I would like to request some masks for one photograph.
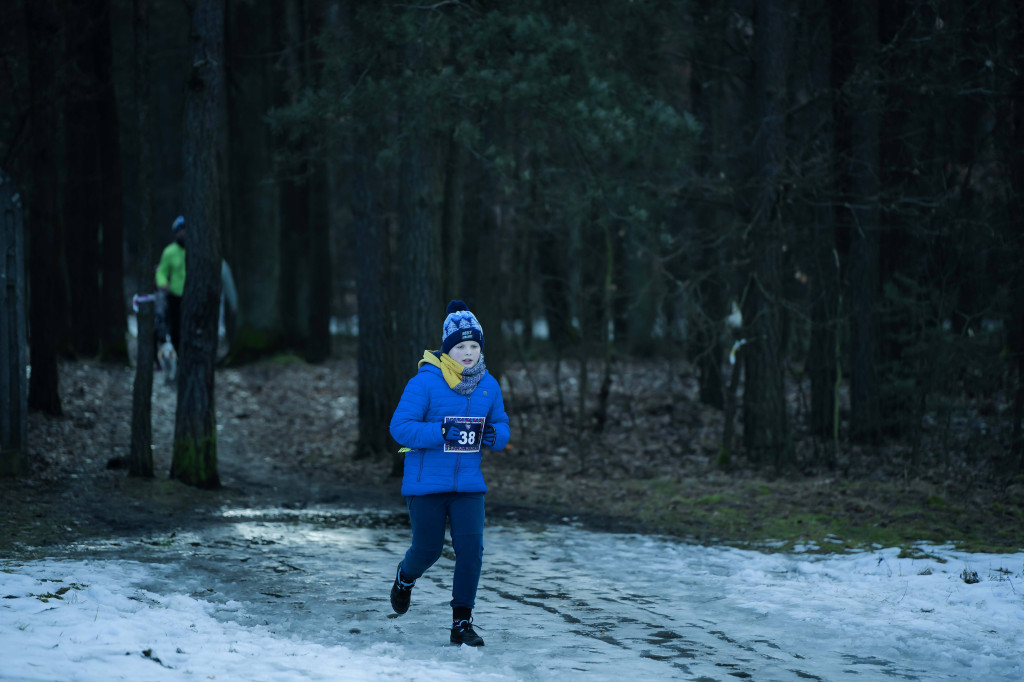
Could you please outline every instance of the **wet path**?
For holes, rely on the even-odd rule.
[[[475,617],[488,646],[471,657],[446,644],[453,556],[450,550],[417,584],[410,613],[396,618],[387,600],[391,576],[410,539],[403,513],[322,509],[311,511],[226,511],[224,521],[199,532],[179,532],[170,537],[112,541],[78,547],[72,554],[97,560],[126,559],[152,564],[152,583],[136,586],[154,593],[166,593],[168,586],[214,604],[217,619],[271,629],[273,636],[394,656],[419,669],[434,661],[468,666],[471,679],[804,680],[962,679],[963,672],[930,655],[936,645],[914,640],[906,626],[867,642],[846,618],[842,587],[830,598],[830,577],[812,574],[806,588],[820,593],[791,610],[747,593],[754,586],[763,595],[766,580],[792,585],[809,579],[787,556],[757,558],[757,575],[746,575],[751,553],[723,548],[706,548],[652,538],[586,532],[569,526],[491,524],[487,531],[484,572]],[[861,611],[880,610],[904,584],[886,585],[884,579]],[[893,626],[893,615],[882,614],[877,627]]]

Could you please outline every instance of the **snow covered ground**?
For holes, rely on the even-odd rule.
[[[202,680],[658,680],[1024,680],[1024,553],[1000,555],[963,554],[946,547],[921,547],[927,558],[901,559],[893,548],[849,555],[773,554],[723,547],[705,547],[657,537],[596,533],[565,525],[490,525],[487,530],[484,573],[475,616],[487,646],[477,649],[448,646],[451,552],[418,582],[409,614],[396,618],[387,601],[391,578],[410,536],[401,520],[363,511],[320,509],[305,512],[228,510],[225,523],[168,537],[122,538],[62,550],[59,557],[28,561],[0,559],[0,681]],[[963,571],[976,572],[978,583],[964,582]]]

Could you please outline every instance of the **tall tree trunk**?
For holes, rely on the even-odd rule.
[[[431,175],[435,172],[430,162],[431,157],[429,141],[407,129],[405,136],[407,144],[400,163],[398,237],[398,255],[400,279],[394,281],[397,286],[393,291],[392,300],[397,313],[396,348],[400,365],[414,367],[425,349],[440,348],[444,308],[440,293],[440,274],[442,260],[439,226],[435,218],[431,187]],[[393,474],[401,470],[397,465]]]
[[[441,326],[444,319],[444,304],[440,291],[442,263],[452,256],[442,253],[438,215],[436,203],[437,156],[432,134],[417,129],[416,103],[406,101],[403,135],[403,151],[399,164],[399,179],[398,256],[402,278],[398,285],[395,303],[398,314],[397,345],[400,362],[418,360],[425,348],[440,348]]]
[[[308,138],[301,132],[296,140],[289,133],[281,143],[288,147],[282,150],[286,159],[280,169],[281,201],[280,214],[286,217],[286,228],[280,233],[281,269],[280,293],[282,324],[286,344],[296,351],[303,352],[309,335],[308,322],[310,315],[312,294],[307,276],[311,265],[311,201],[307,156]],[[279,76],[284,85],[281,95],[281,104],[285,106],[298,102],[306,82],[306,61],[304,57],[304,2],[300,0],[278,0],[275,8],[278,49],[282,56],[281,62],[283,71]]]
[[[390,420],[399,400],[404,382],[415,373],[418,357],[398,357],[394,341],[396,332],[394,296],[403,296],[408,286],[393,286],[391,243],[384,206],[391,204],[385,193],[390,189],[375,164],[377,139],[372,136],[379,130],[374,121],[365,121],[361,130],[352,136],[351,163],[348,169],[356,258],[357,311],[359,328],[357,341],[358,395],[358,425],[357,458],[391,457],[396,468],[401,466],[402,458],[397,452],[398,447],[388,433]],[[347,3],[341,32],[350,43],[363,30],[356,19],[356,8]],[[349,76],[353,84],[357,82],[362,66],[354,66]]]
[[[438,165],[439,157],[434,121],[427,120],[420,104],[408,91],[402,94],[400,121],[401,129],[401,157],[398,163],[398,220],[397,255],[400,277],[396,279],[392,298],[397,313],[396,348],[401,366],[408,362],[414,366],[426,348],[439,348],[445,309],[441,294],[441,270],[445,262],[454,256],[442,251],[439,205],[437,201],[441,188]],[[416,71],[431,59],[418,47],[406,46],[405,67]],[[392,476],[401,476],[403,462],[397,456],[393,461]]]
[[[473,227],[464,233],[462,255],[466,266],[463,270],[463,283],[450,298],[463,298],[484,327],[486,364],[489,372],[500,377],[504,367],[506,351],[502,329],[502,319],[506,310],[508,278],[504,270],[504,256],[506,252],[508,226],[506,222],[507,208],[503,203],[493,172],[488,165],[472,159],[467,174],[475,179],[467,184],[466,209]]]
[[[744,324],[749,326],[750,342],[745,349],[744,443],[751,460],[780,467],[790,463],[793,451],[789,440],[784,381],[785,350],[782,346],[782,260],[784,243],[780,210],[781,175],[785,152],[786,66],[784,55],[788,32],[785,4],[782,0],[758,0],[756,9],[757,81],[758,129],[754,144],[757,184],[754,217],[751,228],[753,271],[744,312]]]
[[[133,0],[134,36],[134,63],[133,84],[134,106],[137,118],[136,144],[138,177],[137,182],[138,203],[137,228],[139,257],[135,259],[135,277],[137,283],[149,283],[152,277],[152,269],[148,258],[142,255],[152,253],[154,240],[152,219],[153,163],[151,142],[152,128],[149,112],[150,106],[149,13],[150,0]],[[129,472],[133,476],[152,477],[154,473],[152,450],[152,396],[154,355],[154,305],[150,303],[140,306],[137,316],[138,325],[136,374],[133,386],[133,401]]]
[[[448,253],[459,254],[459,257],[447,259],[441,273],[441,284],[442,298],[447,300],[465,298],[468,284],[463,275],[462,261],[464,256],[475,252],[464,248],[463,220],[464,206],[468,201],[463,191],[464,167],[467,162],[465,150],[462,142],[458,140],[454,128],[447,136],[446,142],[443,199],[441,211],[441,237],[443,248]]]
[[[722,343],[724,318],[731,310],[731,303],[741,304],[741,296],[736,292],[734,268],[724,265],[735,248],[734,232],[741,221],[736,202],[721,198],[739,196],[741,181],[751,173],[742,133],[751,118],[749,85],[753,79],[751,67],[755,60],[747,43],[746,3],[739,0],[722,3],[715,0],[700,0],[693,10],[697,33],[697,58],[693,63],[693,76],[690,81],[694,109],[701,120],[707,122],[706,134],[701,137],[701,174],[711,185],[709,195],[693,209],[694,221],[700,227],[686,243],[691,243],[696,273],[685,271],[683,259],[676,259],[672,267],[677,280],[696,280],[691,305],[687,305],[688,355],[697,366],[699,377],[699,395],[701,403],[724,409],[735,404],[735,394],[729,392],[721,372],[722,359],[729,350]],[[729,376],[740,376],[740,366],[734,366]],[[731,442],[732,433],[724,437]]]
[[[95,2],[70,3],[66,18],[69,29],[64,32],[68,67],[64,113],[64,174],[66,178],[63,200],[63,222],[68,229],[64,232],[67,252],[72,255],[67,264],[70,283],[71,342],[75,353],[94,358],[99,351],[100,278],[99,259],[101,183],[98,164],[99,150],[97,132],[100,126],[97,93],[96,51],[97,27],[102,18],[97,16]]]
[[[0,276],[0,381],[0,477],[17,476],[26,466],[28,422],[28,379],[26,372],[28,364],[26,255],[23,211],[17,186],[0,170]]]
[[[536,246],[538,281],[543,309],[548,331],[548,341],[554,346],[564,351],[567,347],[573,347],[578,341],[578,335],[572,326],[571,294],[564,254],[569,252],[568,236],[563,226],[546,221],[534,227],[534,242]],[[540,202],[544,201],[544,193],[540,192]]]
[[[309,336],[306,349],[306,359],[311,362],[321,362],[330,358],[332,350],[331,320],[334,309],[333,265],[335,258],[331,248],[331,206],[329,185],[330,181],[332,156],[319,152],[311,145],[307,151],[310,167],[310,283],[312,303],[308,322]],[[315,36],[319,30],[338,9],[327,7],[325,0],[308,0],[306,36]],[[318,87],[323,69],[324,56],[313,40],[307,39],[306,57],[309,87]],[[327,136],[325,125],[321,122],[315,128],[317,137],[324,140]]]
[[[311,303],[307,325],[308,329],[305,357],[308,362],[321,362],[327,360],[331,354],[332,282],[332,257],[331,248],[327,161],[315,158],[311,162],[310,193],[311,208],[310,213],[310,260],[309,285],[311,292]]]
[[[709,272],[714,256],[710,249],[703,249],[698,265],[702,272],[694,288],[688,319],[690,327],[688,355],[698,370],[698,385],[699,399],[702,404],[719,409],[725,408],[725,393],[722,379],[721,364],[724,353],[722,342],[723,325],[722,314],[726,309],[722,283],[713,278]]]
[[[356,250],[359,255],[356,275],[359,330],[357,342],[359,437],[355,455],[360,458],[377,456],[397,452],[397,447],[389,436],[390,419],[400,397],[402,380],[415,374],[417,358],[396,357],[395,331],[389,266],[391,259],[387,226],[379,208],[383,181],[375,168],[371,151],[363,139],[354,144],[351,191]],[[396,290],[393,295],[399,296],[404,293]]]
[[[100,260],[102,278],[98,303],[99,311],[99,356],[109,360],[122,360],[127,356],[124,333],[126,306],[124,287],[124,257],[123,190],[118,112],[114,83],[111,20],[111,0],[97,0],[96,58],[98,127],[99,221],[101,231]]]
[[[289,134],[284,141],[286,157],[290,157],[281,170],[281,215],[287,216],[287,229],[281,232],[281,310],[285,342],[302,353],[308,361],[322,361],[330,355],[330,266],[325,161],[313,154],[313,138],[304,132],[293,139]],[[311,23],[312,17],[321,15],[314,0],[282,0],[274,13],[281,18],[278,41],[284,67],[282,104],[298,105],[305,89],[313,85],[312,35],[319,23]]]
[[[603,293],[616,311],[613,315],[613,319],[621,316],[616,312],[624,309],[625,325],[624,333],[620,336],[621,325],[615,325],[615,344],[632,354],[651,358],[656,352],[659,342],[655,337],[654,332],[665,296],[665,274],[652,254],[656,252],[651,246],[650,225],[632,225],[623,239],[618,237],[620,230],[610,225],[603,229],[613,241],[613,247],[609,255],[613,258],[614,271],[622,275],[615,277],[621,283],[609,284],[612,289]]]
[[[874,442],[879,434],[879,398],[875,366],[878,356],[878,334],[875,309],[879,288],[879,244],[880,222],[878,207],[880,183],[879,148],[881,102],[875,60],[878,48],[878,0],[868,0],[849,7],[854,70],[847,85],[850,93],[850,133],[849,173],[851,198],[850,223],[849,283],[851,355],[850,400],[851,404],[850,435],[854,441]]]
[[[253,112],[267,112],[274,104],[275,69],[271,66],[279,56],[274,37],[279,16],[273,13],[271,3],[247,3],[231,2],[229,6],[230,20],[227,25],[227,57],[232,86],[228,89],[229,109],[229,200],[232,223],[224,223],[231,231],[225,236],[231,247],[229,264],[237,275],[239,306],[236,335],[232,340],[232,358],[244,360],[279,348],[281,332],[281,303],[280,296],[281,250],[280,185],[274,182],[273,143],[270,128],[264,116],[253,116]]]
[[[57,347],[62,311],[59,289],[63,276],[63,258],[59,204],[59,191],[56,137],[58,118],[55,106],[56,92],[57,59],[62,53],[59,42],[60,28],[60,14],[55,0],[40,0],[26,3],[31,119],[31,183],[26,224],[30,250],[30,349],[32,370],[29,385],[29,408],[60,416],[62,411],[58,382]]]
[[[837,377],[839,357],[837,352],[839,315],[838,307],[840,274],[834,235],[835,224],[832,200],[835,195],[832,99],[829,95],[831,83],[831,36],[829,3],[824,0],[806,0],[807,18],[802,24],[804,51],[800,62],[808,65],[799,81],[803,106],[793,123],[798,135],[798,146],[805,151],[801,163],[801,176],[810,181],[807,199],[810,205],[806,210],[811,233],[807,237],[810,253],[810,275],[806,297],[811,328],[806,370],[811,386],[810,426],[812,433],[828,442],[826,461],[834,462],[837,437]]]
[[[1024,212],[1024,9],[1017,3],[1014,20],[1011,24],[1014,33],[1013,50],[1016,76],[1012,91],[1010,124],[1012,128],[1011,135],[1011,144],[1006,146],[1009,164],[1013,202],[1010,207],[1018,229]],[[1016,267],[1011,298],[1014,302],[1010,310],[1009,341],[1011,355],[1016,361],[1016,386],[1012,415],[1011,462],[1008,471],[1024,472],[1024,270],[1019,266],[1024,260],[1024,246],[1018,237],[1016,241]]]
[[[217,345],[217,330],[221,284],[220,229],[220,177],[218,169],[218,152],[224,129],[224,74],[223,70],[224,0],[198,0],[193,13],[193,64],[186,99],[183,152],[185,203],[188,226],[186,239],[187,273],[182,305],[181,353],[179,358],[178,397],[171,477],[201,488],[218,487],[214,370]]]

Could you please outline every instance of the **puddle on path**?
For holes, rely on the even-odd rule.
[[[707,548],[659,538],[587,532],[574,526],[490,525],[486,532],[485,564],[475,616],[487,643],[490,671],[507,671],[515,680],[551,679],[553,675],[598,675],[603,679],[756,679],[760,680],[855,679],[942,679],[949,673],[922,657],[892,655],[894,650],[870,651],[852,640],[839,619],[830,630],[818,613],[798,620],[744,599],[744,551],[725,548]],[[430,660],[446,642],[453,556],[449,545],[440,561],[416,585],[411,612],[399,618],[391,612],[388,597],[391,577],[410,540],[405,513],[367,509],[310,508],[300,509],[225,509],[221,523],[159,537],[109,540],[73,546],[70,557],[145,562],[153,567],[151,582],[137,587],[159,594],[174,589],[215,604],[216,618],[246,626],[271,627],[276,636],[356,649],[392,644],[410,661]]]

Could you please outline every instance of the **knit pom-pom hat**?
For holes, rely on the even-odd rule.
[[[441,349],[442,353],[447,353],[455,346],[464,341],[477,341],[483,348],[484,342],[483,328],[464,302],[460,300],[452,300],[448,305],[446,310],[447,316],[444,322],[442,332],[442,344]]]

